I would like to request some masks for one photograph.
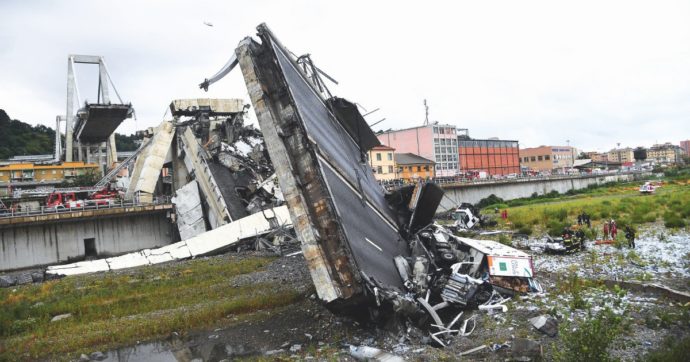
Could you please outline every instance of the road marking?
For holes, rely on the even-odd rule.
[[[365,237],[365,240],[376,248],[381,252],[383,251],[381,247],[380,247],[369,239]]]

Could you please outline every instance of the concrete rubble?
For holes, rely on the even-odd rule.
[[[540,292],[542,287],[535,281],[531,255],[492,241],[456,237],[450,230],[433,222],[444,191],[433,183],[419,183],[388,192],[377,183],[367,162],[366,152],[380,143],[353,102],[331,95],[322,77],[329,78],[313,64],[310,57],[296,57],[282,45],[265,24],[257,27],[259,40],[245,38],[222,70],[200,85],[204,89],[239,65],[249,93],[281,191],[285,199],[319,298],[332,310],[383,323],[393,320],[418,326],[428,331],[429,341],[439,346],[446,346],[453,337],[470,335],[477,325],[472,317],[462,318],[466,309],[480,309],[491,313],[507,310],[506,300],[515,293]],[[457,227],[471,228],[481,220],[468,208],[462,208],[466,216]]]
[[[267,209],[201,234],[184,241],[177,242],[157,249],[147,249],[137,252],[109,258],[48,267],[46,273],[54,275],[73,275],[107,271],[129,268],[138,266],[149,265],[196,257],[214,254],[234,246],[242,241],[269,234],[278,228],[290,228],[291,222],[286,205],[277,208]]]

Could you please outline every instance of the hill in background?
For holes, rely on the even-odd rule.
[[[18,155],[29,155],[52,154],[55,131],[51,128],[41,125],[33,126],[18,120],[12,120],[4,110],[0,108],[0,159],[6,159]],[[133,151],[137,149],[138,145],[135,141],[136,139],[134,135],[122,135],[116,133],[116,146],[119,151]]]

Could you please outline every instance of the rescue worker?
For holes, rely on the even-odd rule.
[[[635,247],[635,240],[634,242],[635,236],[635,231],[628,225],[626,225],[624,231],[625,229],[625,236],[628,242],[629,247],[634,249]]]
[[[591,223],[590,216],[588,214],[584,213],[583,216],[584,214],[586,225],[587,223],[588,228],[591,228]]]
[[[608,240],[609,238],[609,223],[608,221],[604,221],[603,228],[603,240]]]
[[[582,213],[578,215],[577,220],[578,225],[582,225],[583,221],[583,217]]]
[[[610,223],[610,231],[612,239],[614,239],[615,241],[617,234],[617,226],[615,222],[616,221],[612,219]]]
[[[585,232],[580,229],[575,232],[575,236],[577,239],[579,243],[580,250],[584,250],[585,248]]]

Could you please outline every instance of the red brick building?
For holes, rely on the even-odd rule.
[[[458,139],[458,148],[460,168],[462,172],[472,171],[485,172],[489,175],[497,175],[520,174],[519,146],[518,141],[493,139],[483,140],[472,139],[468,140]]]

